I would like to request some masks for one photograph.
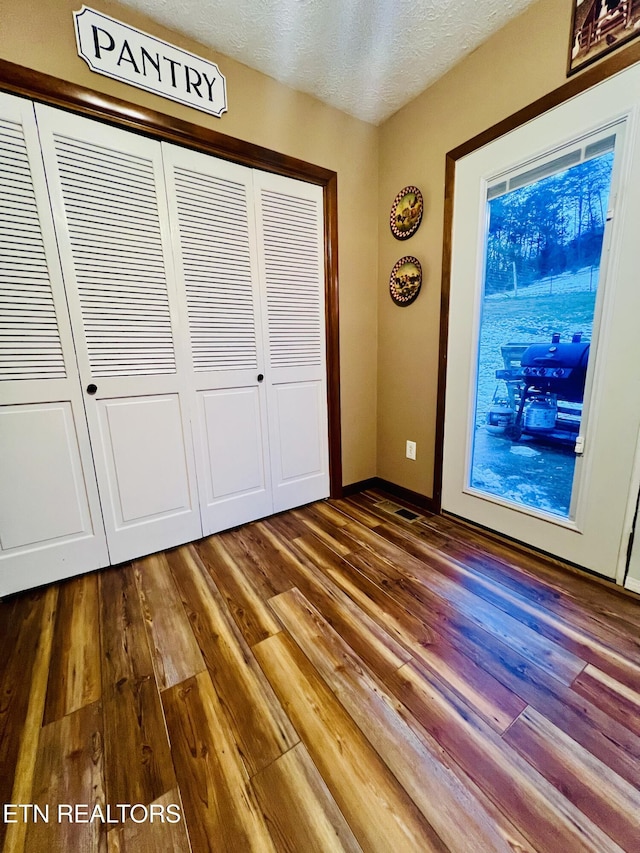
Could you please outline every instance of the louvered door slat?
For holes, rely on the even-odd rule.
[[[113,150],[107,147],[55,133],[54,142],[71,252],[91,374],[97,378],[147,374],[173,374],[176,368],[161,230],[158,213],[155,179],[152,165],[142,157]]]
[[[270,362],[272,367],[281,368],[322,365],[323,356],[323,323],[321,271],[319,248],[322,236],[319,230],[318,205],[314,199],[299,198],[263,187],[260,195],[267,301],[267,316]]]
[[[43,378],[65,378],[66,374],[47,262],[25,140],[21,124],[3,120],[0,124],[0,273],[0,380],[33,380]]]
[[[175,167],[174,176],[177,215],[179,224],[182,270],[184,279],[194,370],[201,372],[221,370],[257,369],[256,337],[248,212],[245,186],[232,180]]]

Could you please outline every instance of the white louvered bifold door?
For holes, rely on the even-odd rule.
[[[109,562],[68,315],[32,102],[0,93],[0,596],[105,566]]]
[[[280,511],[329,496],[328,436],[325,337],[323,194],[320,187],[275,175],[254,171],[254,185],[257,207],[259,261],[261,265],[263,326],[267,343],[266,380],[274,511]]]
[[[190,381],[195,414],[194,425],[203,528],[207,535],[272,513],[264,374],[265,370],[260,320],[252,173],[250,169],[170,145],[163,145],[169,204],[182,308],[188,333],[190,357]]]
[[[158,142],[38,104],[36,112],[70,310],[111,559],[113,564],[200,537],[201,530],[187,397],[186,364],[179,326],[160,146]]]

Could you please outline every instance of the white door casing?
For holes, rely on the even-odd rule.
[[[0,596],[105,566],[109,561],[73,344],[32,102],[0,93]]]
[[[57,235],[103,511],[112,564],[199,538],[201,530],[188,406],[187,365],[180,326],[170,249],[170,232],[163,182],[161,150],[158,142],[38,104],[36,113]]]
[[[640,422],[640,340],[636,329],[640,308],[640,289],[634,286],[637,265],[635,250],[637,223],[640,219],[640,137],[637,126],[640,101],[640,69],[632,67],[470,154],[456,163],[443,478],[442,508],[612,578],[626,554],[625,520],[630,494],[636,439]],[[532,160],[600,128],[619,125],[624,124],[624,145],[616,144],[616,165],[619,175],[617,198],[609,204],[614,207],[607,261],[603,254],[602,271],[606,271],[595,358],[590,359],[588,384],[592,386],[585,438],[585,454],[579,462],[580,492],[573,519],[563,521],[509,508],[479,495],[468,487],[471,393],[475,385],[475,353],[481,292],[486,184],[498,173]]]

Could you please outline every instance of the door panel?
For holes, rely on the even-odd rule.
[[[276,408],[272,419],[279,442],[273,449],[272,463],[276,472],[277,490],[274,496],[274,502],[278,509],[307,503],[313,500],[318,488],[318,482],[326,471],[325,462],[322,455],[322,433],[326,426],[321,382],[307,383],[280,384],[274,387],[272,398]]]
[[[215,390],[198,394],[204,435],[206,436],[207,466],[202,472],[206,491],[206,507],[221,529],[241,523],[248,518],[261,517],[266,511],[264,497],[267,481],[263,446],[261,400],[255,387]]]
[[[92,535],[91,526],[73,415],[70,402],[0,407],[0,446],[2,450],[2,476],[0,488],[0,540],[4,551],[32,546],[41,546],[45,542]]]
[[[210,392],[201,395],[204,410],[211,455],[210,459],[211,495],[213,499],[264,488],[264,474],[261,437],[255,426],[260,420],[258,395],[253,387]]]
[[[278,385],[274,395],[277,405],[276,415],[280,427],[279,431],[281,439],[279,447],[280,463],[280,480],[285,481],[318,474],[321,468],[320,443],[320,430],[322,426],[321,409],[317,384],[298,383],[291,385]]]
[[[327,497],[329,492],[326,380],[324,285],[324,256],[321,188],[278,176],[255,172],[254,179],[257,207],[259,258],[266,297],[263,301],[263,324],[267,332],[267,396],[271,461],[275,512]]]
[[[192,443],[187,401],[186,360],[181,340],[171,259],[169,224],[164,193],[160,143],[38,105],[36,111],[46,171],[49,183],[87,413],[112,562],[118,562],[198,538],[201,534]]]
[[[155,542],[165,541],[170,544],[157,548],[170,547],[180,537],[183,515],[191,511],[190,474],[187,459],[188,436],[184,435],[183,418],[178,395],[165,395],[157,397],[141,397],[98,401],[98,409],[101,432],[101,447],[93,449],[102,453],[108,477],[115,531],[126,543],[126,551],[113,546],[113,558],[116,563],[128,558],[131,552],[145,553],[146,542],[151,530]]]
[[[269,454],[267,429],[263,345],[259,307],[260,301],[251,170],[198,153],[163,144],[169,207],[175,242],[176,265],[185,327],[188,331],[190,361],[189,382],[196,417],[194,423],[203,529],[206,535],[272,513],[270,472],[265,462]]]
[[[640,71],[633,67],[465,157],[456,166],[443,480],[443,508],[609,577],[615,577],[626,555],[625,518],[629,499],[636,438],[640,424],[640,342],[636,329],[640,308],[640,292],[636,286],[636,224],[640,215],[640,140],[638,136],[638,106],[640,102]],[[575,465],[575,484],[569,508],[561,513],[536,506],[511,507],[497,495],[484,494],[471,480],[473,424],[476,420],[477,351],[486,266],[485,235],[488,190],[517,172],[526,175],[577,147],[587,150],[593,138],[599,146],[615,135],[613,176],[593,329]],[[510,451],[513,456],[534,450],[532,444],[523,445],[515,435]],[[503,490],[505,473],[496,469],[497,490]],[[522,294],[513,295],[513,286],[509,298],[515,307]],[[531,323],[523,315],[521,327],[530,332]],[[536,489],[536,476],[532,472],[527,486]],[[549,333],[576,331],[548,328]],[[544,391],[538,380],[533,392]],[[545,425],[540,421],[533,424],[534,430]]]
[[[0,353],[0,555],[0,595],[99,568],[109,562],[64,291],[32,103],[0,93]]]

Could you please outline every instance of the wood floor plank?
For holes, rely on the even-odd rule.
[[[423,566],[408,554],[403,560],[397,546],[387,547],[382,546],[378,552],[365,548],[349,555],[349,562],[371,580],[381,586],[407,609],[422,605],[425,611],[439,613],[443,619],[454,613],[460,623],[473,624],[500,640],[519,650],[521,654],[566,684],[570,684],[586,665],[585,661],[567,650],[562,645],[547,638],[491,604],[484,601],[437,572],[425,572]],[[398,571],[395,564],[402,559],[402,571]]]
[[[593,639],[595,645],[604,646],[608,653],[614,652],[612,664],[619,662],[632,664],[631,677],[637,679],[637,666],[640,661],[640,631],[629,624],[627,619],[621,618],[595,596],[591,604],[585,605],[574,594],[568,595],[556,586],[541,582],[534,574],[535,564],[526,572],[521,571],[516,558],[511,566],[495,558],[480,554],[475,550],[454,541],[445,545],[445,552],[450,553],[453,558],[472,568],[489,581],[498,576],[501,583],[514,591],[520,598],[536,603],[546,612],[554,613],[560,624],[564,624]],[[600,586],[589,579],[591,585]]]
[[[338,526],[330,521],[326,514],[318,512],[314,504],[296,511],[294,515],[302,521],[306,529],[305,534],[311,533],[331,548],[335,552],[344,556],[354,549],[356,543],[348,531],[348,524],[353,522],[347,517],[343,517],[345,522]]]
[[[380,522],[379,516],[367,510],[363,506],[358,506],[347,499],[337,499],[332,501],[332,505],[354,521],[367,528],[375,528]]]
[[[433,546],[391,524],[380,524],[375,533],[419,559],[424,565],[414,564],[413,569],[418,578],[425,572],[437,571],[475,595],[498,608],[552,641],[558,643],[579,657],[629,684],[640,682],[640,640],[620,637],[620,632],[611,630],[601,623],[577,617],[575,609],[547,608],[538,597],[532,597],[530,588],[515,590],[509,585],[504,584],[504,577],[487,576],[486,565],[482,570],[466,565],[464,561],[443,553]],[[555,602],[555,595],[547,599]]]
[[[154,678],[154,672],[152,660],[148,644],[142,611],[132,566],[127,564],[102,571],[99,577],[101,612],[100,616],[102,651],[102,682],[104,687],[114,686],[125,680],[135,681],[142,678]]]
[[[257,657],[337,803],[362,847],[372,853],[392,850],[413,851],[442,851],[447,849],[355,724],[297,646],[283,632],[259,643],[254,650]]]
[[[251,570],[254,564],[245,564],[243,568],[234,560],[221,537],[210,537],[195,544],[195,548],[204,566],[212,577],[246,642],[250,646],[280,631],[282,627],[266,603],[266,597],[259,581],[255,582],[255,572]]]
[[[504,685],[489,672],[457,648],[452,640],[434,631],[431,644],[413,648],[413,657],[433,673],[447,683],[451,690],[455,693],[472,708],[474,712],[500,733],[505,732],[526,706],[526,702],[515,692]]]
[[[192,853],[188,838],[178,790],[174,789],[150,805],[149,814],[155,813],[156,817],[138,823],[130,818],[124,822],[122,826],[112,827],[108,833],[108,853],[170,853]],[[174,822],[177,812],[175,807],[179,807],[180,821]],[[137,810],[136,821],[142,817]]]
[[[38,747],[43,718],[53,639],[53,633],[58,595],[58,586],[52,585],[44,592],[39,624],[36,628],[35,634],[37,641],[29,685],[30,689],[22,729],[20,733],[18,753],[14,771],[10,802],[15,804],[31,802]],[[19,822],[6,825],[3,853],[21,853],[26,850],[25,843],[27,823]]]
[[[458,636],[443,635],[429,626],[430,622],[442,628],[442,622],[434,618],[435,610],[428,612],[409,599],[404,608],[381,588],[353,569],[351,563],[341,560],[314,537],[300,537],[292,543],[326,572],[362,609],[381,625],[416,658],[436,672],[452,679],[452,686],[471,707],[499,731],[504,731],[527,704],[516,694],[505,686],[488,671],[456,650],[459,644]],[[485,635],[485,642],[492,643],[490,636],[474,626],[462,626]]]
[[[49,723],[99,700],[101,693],[100,646],[98,577],[95,573],[80,576],[60,585],[47,694],[44,722]]]
[[[252,778],[252,783],[266,821],[278,850],[290,853],[338,853],[343,850],[352,853],[361,853],[361,848],[304,746],[300,743]]]
[[[527,709],[513,725],[505,736],[505,741],[510,744],[569,800],[601,828],[624,850],[632,851],[640,842],[640,792],[622,779],[573,740],[533,709]]]
[[[640,736],[640,683],[636,689],[632,689],[589,664],[573,683],[572,689],[606,714],[632,731],[635,735]]]
[[[509,642],[508,636],[494,640],[474,623],[456,612],[445,610],[439,614],[438,629],[451,639],[464,654],[472,659],[523,700],[550,718],[558,727],[567,732],[623,777],[634,784],[640,783],[640,743],[635,735],[591,704],[579,699],[566,683],[567,677],[559,679],[554,669],[525,651],[518,642]],[[417,612],[434,621],[438,616],[440,606],[438,600],[421,596],[422,603],[432,602],[422,610],[420,603],[414,603]]]
[[[105,748],[106,761],[105,774],[107,801],[113,806],[122,803],[149,805],[175,786],[175,777],[157,685],[152,677],[129,679],[103,689]]]
[[[533,850],[516,829],[445,755],[435,739],[419,738],[404,720],[404,708],[368,671],[343,640],[297,590],[292,590],[273,599],[271,603],[294,639],[334,692],[351,717],[418,807],[425,818],[451,850],[475,849],[496,851]],[[461,812],[465,814],[465,822],[457,820]]]
[[[473,658],[481,667],[486,668],[501,682],[630,783],[640,788],[640,741],[637,735],[576,692],[572,687],[568,687],[550,676],[503,643],[485,645],[485,634],[477,632],[467,636],[457,635],[460,648],[468,656]]]
[[[315,516],[323,519],[331,524],[335,528],[342,528],[349,524],[351,520],[349,516],[345,515],[333,502],[326,500],[320,501],[313,504],[307,505],[306,509],[312,509]]]
[[[483,853],[565,850],[569,853],[636,853],[640,810],[640,600],[551,560],[454,520],[423,513],[412,524],[383,508],[388,496],[374,490],[337,501],[323,501],[221,533],[192,545],[0,601],[0,802],[29,803],[38,797],[75,799],[78,804],[141,802],[148,809],[176,802],[183,806],[181,823],[113,822],[99,832],[100,820],[54,828],[25,821],[0,825],[2,853],[37,853],[70,849],[91,853],[223,850],[314,851],[339,850]]]
[[[102,709],[100,702],[95,702],[52,722],[44,727],[41,732],[31,802],[48,811],[48,820],[31,822],[27,826],[25,850],[30,851],[96,851],[107,853],[106,837],[107,831],[105,803]],[[90,820],[95,807],[99,809],[94,820]]]
[[[562,620],[598,637],[615,636],[614,648],[628,650],[636,660],[640,647],[639,641],[632,643],[633,634],[629,635],[629,621],[618,618],[619,614],[609,608],[599,606],[601,602],[596,598],[597,607],[585,607],[576,595],[583,580],[591,587],[600,587],[590,576],[583,574],[576,578],[577,570],[572,573],[557,566],[550,567],[549,572],[553,578],[553,584],[541,572],[541,562],[527,553],[505,552],[509,558],[505,559],[481,550],[460,538],[447,537],[430,527],[422,525],[414,530],[421,541],[458,561],[488,580],[492,580],[506,587],[527,600],[532,601],[553,612]],[[571,596],[562,590],[561,583],[567,584],[567,574],[570,580]],[[608,587],[604,587],[605,594],[609,593]],[[617,592],[614,597],[619,598],[621,593]]]
[[[544,557],[516,547],[504,540],[500,540],[477,529],[444,516],[431,516],[425,524],[457,541],[461,541],[478,552],[494,557],[522,572],[546,583],[548,587],[568,600],[575,601],[580,607],[586,607],[594,614],[599,614],[612,625],[617,623],[640,629],[640,610],[638,599],[626,594],[604,580],[594,578],[585,573]]]
[[[398,604],[381,588],[353,569],[352,565],[334,552],[314,536],[308,534],[293,540],[293,547],[314,564],[328,577],[366,613],[372,617],[379,625],[384,625],[386,629],[401,646],[406,645],[404,641],[409,633],[420,644],[429,644],[433,638],[433,632],[424,622],[412,616],[410,612]]]
[[[134,576],[140,600],[157,682],[161,691],[205,670],[205,665],[178,593],[165,556],[159,553],[134,562]]]
[[[165,690],[162,696],[189,836],[194,853],[237,853],[241,851],[271,851],[275,850],[244,766],[236,748],[235,736],[229,725],[208,673],[203,672],[184,683]]]
[[[279,536],[288,541],[291,541],[300,536],[308,535],[310,529],[305,525],[303,520],[292,512],[287,512],[274,515],[260,521],[256,526],[258,526],[268,522],[269,526],[277,532]],[[274,594],[287,590],[281,589]]]
[[[391,636],[388,630],[356,605],[349,596],[327,578],[303,552],[282,541],[266,522],[263,527],[266,536],[279,545],[283,560],[290,575],[292,586],[296,586],[324,615],[327,620],[375,673],[394,671],[411,658],[411,653]]]
[[[139,803],[145,805],[153,802],[175,786],[175,779],[158,690],[141,607],[132,566],[126,565],[103,572],[100,577],[101,607],[101,636],[103,653],[102,682],[105,746],[105,781],[107,801],[110,805]]]
[[[517,639],[511,642],[509,636],[497,638],[438,597],[423,591],[407,594],[402,585],[386,585],[384,592],[358,572],[346,572],[343,564],[325,559],[321,566],[365,609],[370,609],[374,618],[383,619],[392,611],[384,597],[388,592],[405,610],[397,611],[399,636],[412,636],[418,630],[419,645],[438,648],[442,636],[523,701],[529,703],[581,743],[631,784],[640,784],[640,743],[635,735],[591,705],[582,700],[567,686],[571,671],[559,670],[565,683],[559,681],[548,659],[539,661],[527,646]],[[349,563],[366,572],[376,560],[372,552],[367,552],[362,559],[357,555],[349,555]],[[319,561],[324,558],[321,544],[311,545],[302,538],[294,543],[312,552]],[[430,665],[429,654],[424,655],[414,646],[414,657]],[[467,694],[462,697],[474,708],[475,696]],[[416,615],[407,620],[401,614],[410,610]],[[422,628],[423,623],[433,625],[435,630]],[[373,576],[380,581],[377,567]],[[487,699],[492,693],[482,691]],[[446,651],[439,656],[446,660]]]
[[[592,853],[619,852],[620,848],[603,831],[562,795],[495,732],[463,706],[454,694],[416,662],[411,662],[387,679],[387,684],[396,697],[408,707],[418,722],[433,736],[474,781],[514,823],[536,849],[549,850],[559,849],[588,851]]]
[[[235,734],[239,749],[251,775],[255,773],[277,758],[298,742],[299,738],[279,703],[269,683],[255,661],[251,651],[237,627],[212,579],[202,564],[194,548],[190,546],[171,551],[167,557],[209,672]]]
[[[12,789],[16,772],[20,746],[23,740],[35,663],[39,645],[45,599],[43,591],[37,591],[0,603],[2,641],[0,645],[0,769],[0,803],[12,803]],[[0,849],[4,839],[6,824],[0,819]],[[31,731],[28,736],[33,740],[38,735]]]
[[[291,588],[289,574],[281,569],[278,550],[264,535],[259,521],[249,525],[221,534],[219,538],[241,570],[250,574],[256,587],[265,601],[270,597]],[[295,519],[290,512],[271,519],[288,528],[292,526],[306,530],[303,524]]]

